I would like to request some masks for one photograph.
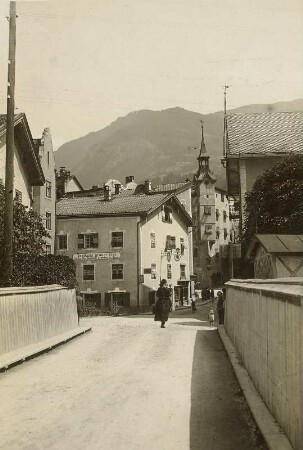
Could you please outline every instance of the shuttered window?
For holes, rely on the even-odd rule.
[[[155,233],[150,233],[150,240],[151,248],[156,248],[156,237]]]
[[[84,265],[83,266],[83,281],[94,281],[95,279],[95,266],[92,264],[86,264]]]
[[[177,237],[173,236],[168,235],[166,239],[166,249],[168,250],[175,249],[176,247],[176,238]]]
[[[207,215],[211,215],[211,206],[206,206],[208,205],[204,206],[204,214]]]
[[[123,277],[123,264],[112,264],[112,280],[116,280],[121,279],[122,281]]]
[[[171,264],[167,264],[167,279],[171,279],[172,277],[172,268]]]
[[[111,246],[117,248],[123,248],[123,231],[118,231],[120,232],[112,232],[112,235]]]
[[[98,233],[86,233],[84,234],[78,234],[78,248],[81,249],[89,249],[98,248]]]

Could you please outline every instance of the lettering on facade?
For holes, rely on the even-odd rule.
[[[105,252],[101,253],[92,253],[78,254],[74,254],[73,257],[74,260],[80,260],[95,259],[104,260],[120,258],[120,253],[118,252]]]

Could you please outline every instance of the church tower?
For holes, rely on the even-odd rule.
[[[195,223],[194,240],[194,268],[195,272],[198,276],[198,281],[202,282],[203,288],[211,285],[209,269],[210,253],[216,239],[216,218],[215,195],[215,189],[216,177],[210,169],[209,161],[211,156],[207,154],[204,138],[204,133],[203,120],[201,120],[201,144],[198,159],[198,170],[194,176],[193,183],[194,188],[193,199],[193,218]]]

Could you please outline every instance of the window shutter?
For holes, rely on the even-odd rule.
[[[101,308],[101,293],[95,293],[95,298],[96,306],[99,308]]]
[[[98,233],[93,233],[92,237],[93,247],[93,248],[97,248],[98,246]]]
[[[172,249],[175,249],[176,247],[176,237],[172,236],[170,236],[171,246]]]
[[[78,248],[80,249],[84,249],[84,234],[78,234]]]
[[[105,307],[109,307],[110,302],[111,298],[111,293],[105,293],[104,301],[104,305]]]
[[[167,235],[166,240],[166,249],[171,249],[171,236],[169,235]]]
[[[126,308],[130,308],[130,292],[126,292],[125,294],[124,292],[123,306]]]

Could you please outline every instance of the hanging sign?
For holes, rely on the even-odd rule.
[[[74,260],[79,260],[98,259],[103,259],[101,260],[107,259],[111,259],[120,258],[120,253],[118,252],[104,252],[102,253],[92,253],[78,254],[74,254],[73,257]]]

